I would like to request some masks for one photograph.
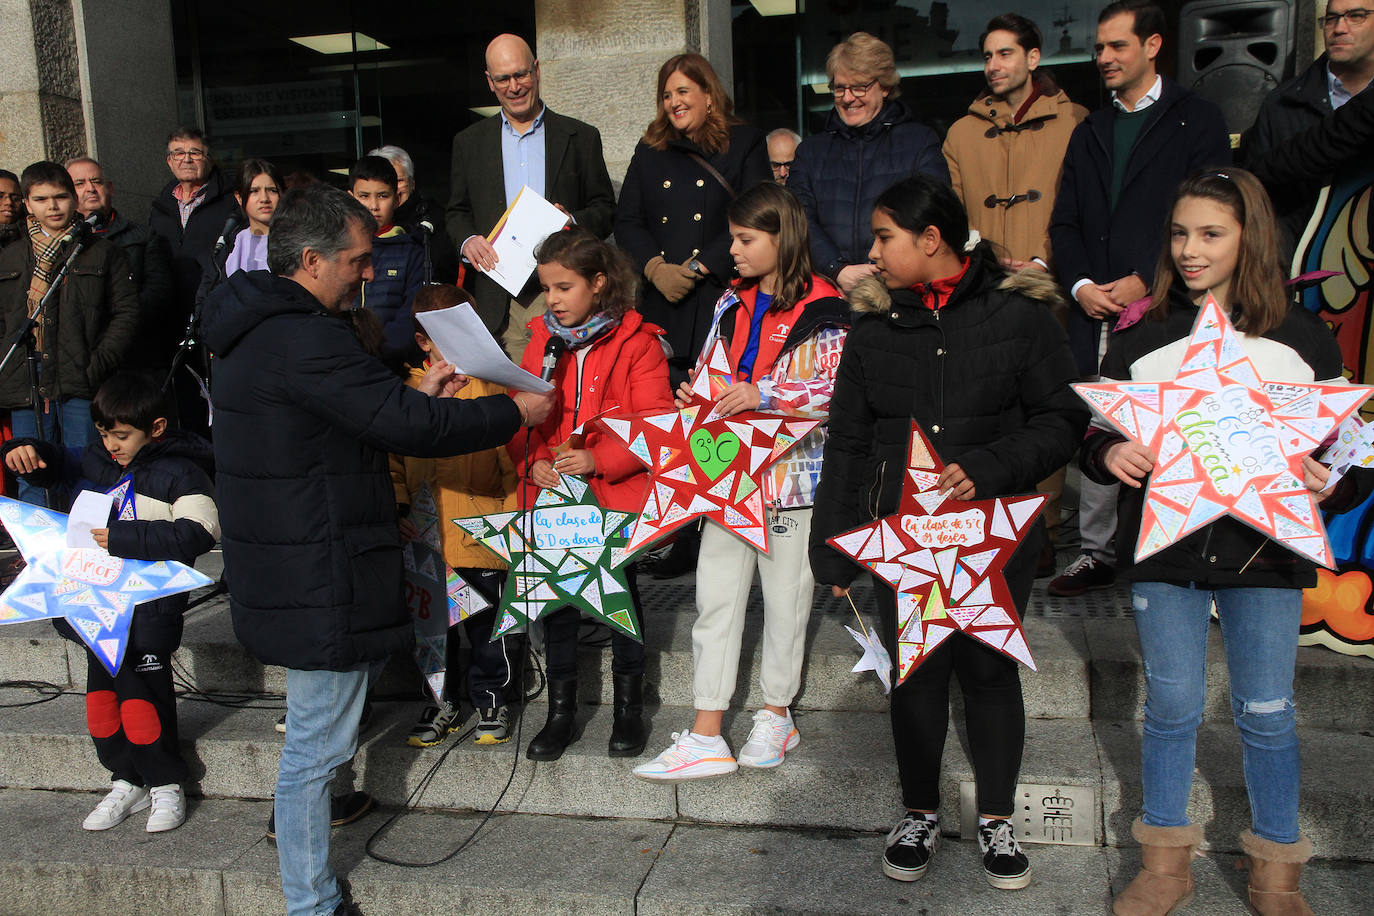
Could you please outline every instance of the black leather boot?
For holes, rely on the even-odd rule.
[[[530,742],[526,753],[527,759],[539,761],[551,761],[559,759],[573,739],[574,726],[577,703],[577,682],[575,678],[560,680],[549,680],[548,685],[548,716],[544,727]]]
[[[634,757],[642,753],[648,740],[642,717],[643,705],[643,674],[635,675],[613,675],[614,699],[614,710],[613,727],[608,746],[609,757]]]

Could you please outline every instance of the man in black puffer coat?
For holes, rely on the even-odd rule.
[[[215,449],[226,569],[236,636],[262,663],[287,666],[287,729],[276,789],[275,820],[283,886],[289,913],[328,912],[351,906],[328,864],[329,786],[334,770],[353,755],[370,668],[392,653],[410,648],[413,634],[402,593],[402,559],[387,453],[442,457],[504,445],[522,424],[542,422],[553,399],[520,393],[475,399],[438,399],[407,387],[361,347],[348,318],[348,309],[371,274],[370,255],[375,222],[364,207],[343,192],[318,183],[284,195],[274,217],[268,245],[269,273],[237,272],[211,294],[204,305],[203,334],[215,357]],[[451,394],[458,384],[450,366],[439,364],[420,389]]]

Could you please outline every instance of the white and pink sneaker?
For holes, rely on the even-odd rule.
[[[782,763],[786,752],[796,747],[800,742],[800,736],[790,714],[782,717],[765,709],[757,712],[753,718],[754,723],[749,736],[738,756],[738,766],[752,768],[772,768]]]
[[[738,765],[723,737],[719,736],[708,737],[696,735],[689,730],[672,734],[673,744],[651,761],[634,768],[633,775],[642,779],[657,782],[677,782],[721,776],[736,772]]]

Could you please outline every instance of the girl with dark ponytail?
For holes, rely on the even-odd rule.
[[[1048,305],[1059,297],[1054,283],[1036,268],[1007,275],[990,245],[970,233],[964,208],[946,183],[918,175],[899,182],[878,197],[870,220],[875,239],[868,256],[879,269],[850,293],[857,316],[839,365],[811,534],[811,560],[816,579],[844,596],[861,567],[825,543],[830,537],[897,511],[913,420],[917,421],[946,465],[939,488],[955,500],[982,499],[1028,492],[1072,457],[1087,425],[1088,412],[1068,385],[1078,377],[1065,334]],[[949,680],[956,674],[962,691],[979,811],[978,837],[987,881],[996,888],[1018,889],[1030,883],[1030,864],[1013,835],[1014,793],[1024,744],[1025,720],[1017,663],[985,644],[959,632],[941,642],[891,695],[891,716],[905,811],[887,838],[882,870],[895,880],[914,881],[924,876],[937,845],[941,756],[948,728]],[[1005,566],[1005,577],[1018,612],[1024,614],[1045,529],[1039,520]],[[897,658],[897,605],[893,591],[876,590],[881,633],[891,656]]]

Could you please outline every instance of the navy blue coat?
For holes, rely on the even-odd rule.
[[[374,312],[382,326],[386,351],[393,354],[408,353],[415,347],[413,326],[410,309],[415,296],[423,284],[424,254],[421,242],[400,230],[396,234],[373,238],[372,259],[374,279],[363,286],[358,304]]]
[[[505,445],[520,426],[519,409],[506,395],[472,399],[435,399],[413,390],[362,349],[346,316],[330,312],[295,281],[257,271],[235,273],[206,300],[202,334],[217,360],[214,389],[215,451],[226,569],[234,627],[240,642],[263,663],[302,669],[344,670],[410,648],[414,630],[403,600],[402,563],[393,487],[388,472],[388,453],[440,458]]]
[[[640,140],[627,170],[616,211],[614,227],[615,241],[628,253],[639,274],[650,259],[660,255],[670,264],[681,264],[696,256],[711,272],[681,302],[669,303],[647,279],[641,286],[641,312],[646,320],[663,328],[678,370],[693,364],[709,330],[714,307],[734,271],[727,217],[731,195],[689,155],[698,153],[728,181],[737,195],[764,181],[771,181],[764,134],[750,125],[732,125],[728,150],[710,154],[686,139],[670,140],[666,149],[656,150]]]
[[[46,466],[24,477],[31,484],[44,489],[63,483],[73,491],[86,490],[104,492],[113,489],[125,476],[132,475],[137,519],[110,521],[108,549],[112,556],[140,560],[173,560],[189,565],[213,547],[219,533],[210,475],[212,453],[208,442],[193,433],[172,431],[163,438],[145,444],[126,468],[114,461],[100,442],[92,442],[83,449],[67,449],[39,439],[14,439],[0,447],[0,462],[11,450],[24,445],[34,446]],[[190,595],[183,593],[136,605],[130,629],[130,651],[136,652],[179,644],[184,611]],[[66,620],[55,620],[55,626],[67,639],[78,639]]]
[[[875,199],[895,182],[915,174],[927,174],[949,183],[950,177],[938,137],[931,129],[915,121],[913,111],[900,99],[889,100],[873,120],[857,128],[848,127],[834,110],[830,112],[823,132],[807,138],[798,146],[787,185],[801,201],[809,223],[814,271],[834,278],[844,266],[867,263],[872,244],[871,213]]]
[[[1231,162],[1229,137],[1219,108],[1165,78],[1159,100],[1150,106],[1139,136],[1130,152],[1115,209],[1110,208],[1113,161],[1114,108],[1110,104],[1092,113],[1071,135],[1049,229],[1056,273],[1066,293],[1082,278],[1105,284],[1134,273],[1148,286],[1152,285],[1176,188],[1185,176],[1205,166],[1223,166]],[[1075,305],[1069,309],[1069,338],[1081,375],[1097,375],[1100,325]]]

